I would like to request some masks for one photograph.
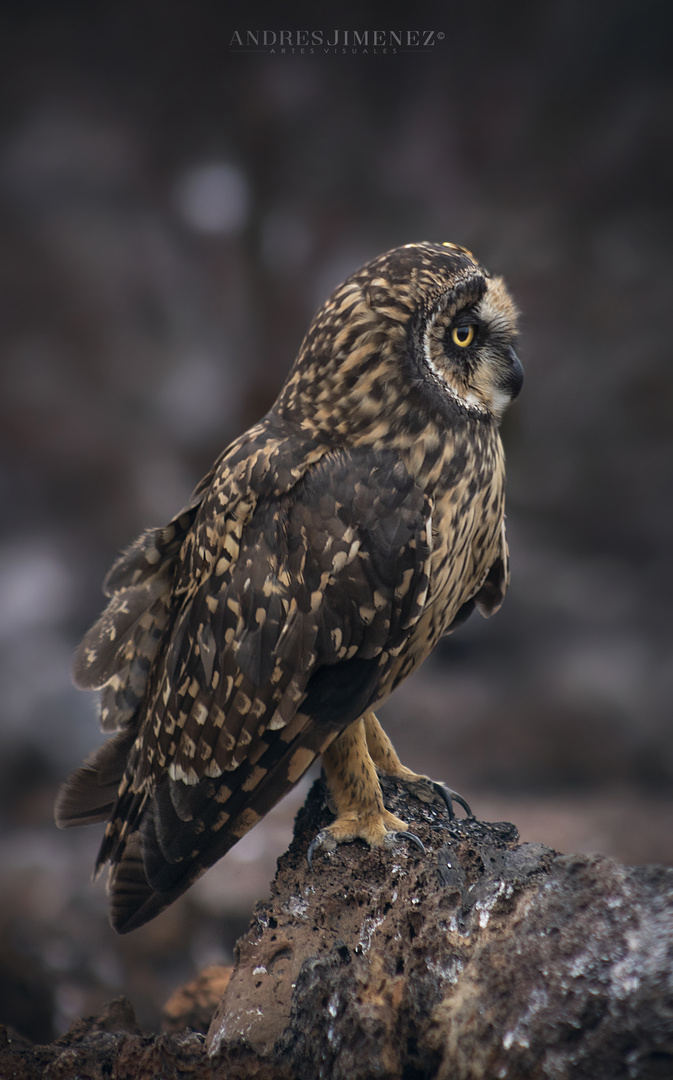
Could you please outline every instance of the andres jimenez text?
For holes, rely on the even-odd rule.
[[[334,30],[329,31],[319,30],[254,30],[234,31],[229,42],[229,48],[270,51],[335,51],[396,50],[430,49],[445,37],[444,33],[433,30]]]

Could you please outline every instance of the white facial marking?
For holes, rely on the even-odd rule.
[[[454,387],[449,384],[444,373],[433,361],[430,348],[430,335],[437,317],[442,309],[437,307],[428,323],[424,334],[423,345],[425,360],[429,370],[440,383],[447,394],[461,405],[471,411],[475,411],[481,414],[487,414],[487,411],[472,392],[468,392],[464,397]]]
[[[511,398],[509,393],[501,389],[493,388],[491,396],[493,410],[496,415],[500,416],[510,404]]]

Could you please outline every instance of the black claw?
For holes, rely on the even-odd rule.
[[[407,840],[413,843],[424,854],[426,853],[426,849],[421,839],[416,835],[408,831],[392,831],[388,835],[392,837],[395,841]]]
[[[313,871],[313,855],[317,847],[319,847],[322,842],[322,833],[318,833],[311,842],[307,850],[307,859],[309,870]]]
[[[475,816],[469,805],[463,797],[458,793],[449,788],[441,782],[433,781],[432,785],[435,792],[444,802],[450,819],[455,819],[455,813],[453,803],[456,802],[465,810],[466,814],[470,819],[474,820]]]
[[[391,831],[386,835],[395,842],[403,840],[407,840],[414,844],[425,855],[426,849],[420,838],[416,835],[408,831],[403,831]],[[315,837],[308,846],[307,853],[307,861],[309,869],[313,872],[313,857],[316,850],[323,845],[329,834],[327,830],[321,830]]]
[[[307,860],[310,871],[313,871],[313,856],[317,848],[324,846],[326,850],[330,852],[335,850],[337,846],[337,842],[332,836],[328,828],[319,832],[311,842],[307,851]]]

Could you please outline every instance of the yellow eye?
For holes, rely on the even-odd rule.
[[[474,340],[476,327],[473,325],[452,328],[451,337],[453,343],[462,348],[468,347]]]

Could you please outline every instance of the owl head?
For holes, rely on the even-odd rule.
[[[501,278],[492,278],[468,250],[453,244],[421,242],[397,248],[369,262],[340,285],[315,316],[275,408],[284,414],[341,439],[398,426],[422,429],[427,423],[456,424],[464,420],[498,423],[507,405],[520,391],[524,372],[515,350],[517,335],[517,311]]]

